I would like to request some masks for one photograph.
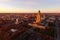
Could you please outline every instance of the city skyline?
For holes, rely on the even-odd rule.
[[[35,13],[36,11],[36,14],[39,9],[41,12],[48,13],[46,12],[51,13],[60,13],[60,0],[0,0],[0,13],[30,13],[28,12],[33,13]]]

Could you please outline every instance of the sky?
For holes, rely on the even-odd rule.
[[[4,12],[9,13],[34,13],[38,11],[39,10],[42,12],[47,13],[45,12],[52,13],[56,13],[56,12],[60,13],[60,0],[0,0],[0,13],[6,13]]]

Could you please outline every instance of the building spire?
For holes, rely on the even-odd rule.
[[[39,23],[41,20],[41,15],[40,10],[39,10],[36,17],[36,23]]]

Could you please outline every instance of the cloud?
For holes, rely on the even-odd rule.
[[[0,2],[0,12],[36,12],[36,8],[35,10],[37,3],[38,5],[38,1],[34,0],[0,0],[1,4]]]
[[[7,2],[12,0],[0,0],[0,2]]]
[[[45,8],[40,8],[41,12],[48,13],[60,13],[60,8],[47,8],[43,9]]]
[[[32,10],[25,9],[21,9],[9,8],[0,8],[0,13],[30,13],[28,12],[35,13],[37,11],[32,9]]]
[[[38,3],[38,1],[27,0],[23,1],[25,0],[21,1],[17,1],[13,2],[13,4],[18,5],[18,4],[21,5],[29,5],[27,6],[32,5],[37,5]]]

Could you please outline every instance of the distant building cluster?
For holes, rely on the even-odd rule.
[[[1,36],[0,36],[3,40],[9,40],[10,37],[10,40],[13,40],[14,39],[15,40],[16,37],[16,40],[17,40],[17,37],[18,37],[18,39],[21,39],[21,40],[28,39],[28,40],[30,39],[30,40],[35,40],[36,39],[37,40],[43,39],[43,40],[52,40],[58,38],[56,36],[57,34],[55,30],[59,30],[57,28],[59,28],[60,25],[60,16],[53,15],[53,16],[51,15],[41,13],[39,9],[38,13],[27,13],[27,14],[18,14],[18,13],[17,14],[2,14],[0,15],[0,34]],[[31,39],[31,37],[33,38]],[[28,37],[28,38],[25,37]],[[56,34],[54,35],[54,34]],[[23,37],[23,36],[25,36]],[[30,36],[29,35],[30,35]],[[29,39],[28,38],[29,38]],[[44,38],[44,39],[43,39]]]

